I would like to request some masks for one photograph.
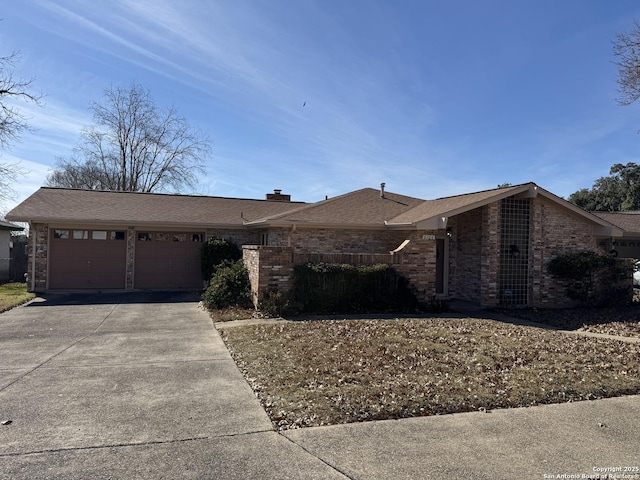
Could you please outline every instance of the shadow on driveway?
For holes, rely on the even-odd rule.
[[[80,305],[136,304],[180,303],[200,302],[200,292],[186,291],[174,291],[172,292],[109,292],[99,293],[95,292],[87,293],[48,293],[40,296],[25,307],[27,308],[49,306]]]

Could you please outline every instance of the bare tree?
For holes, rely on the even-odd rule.
[[[34,95],[28,91],[32,84],[32,80],[26,80],[15,79],[13,75],[13,66],[19,57],[16,52],[8,56],[0,57],[0,150],[7,148],[11,142],[17,140],[24,131],[30,129],[27,120],[16,105],[16,101],[23,101],[32,102],[36,104],[40,104],[40,96]],[[0,163],[0,203],[13,197],[14,191],[12,186],[20,176],[24,174],[17,163]]]
[[[28,92],[34,80],[23,80],[14,78],[12,68],[19,57],[17,53],[13,53],[8,56],[0,57],[0,148],[4,149],[13,141],[17,140],[22,133],[29,128],[28,124],[25,117],[21,113],[14,103],[15,100],[32,102],[39,105],[40,97]]]
[[[12,186],[17,180],[19,176],[24,174],[17,163],[0,163],[0,204],[3,204],[4,202],[13,198],[15,194],[15,192]]]
[[[103,103],[93,102],[90,107],[95,123],[83,129],[80,143],[70,158],[59,158],[56,169],[47,177],[47,184],[51,186],[128,191],[153,192],[194,186],[198,177],[203,171],[203,158],[209,154],[210,148],[207,139],[192,129],[185,118],[181,117],[173,107],[166,110],[160,110],[154,102],[148,90],[135,83],[127,88],[110,88],[105,90]]]
[[[619,96],[617,100],[620,105],[630,105],[640,98],[640,23],[635,21],[634,26],[630,32],[626,33],[618,34],[613,44],[613,53],[617,60],[614,62],[618,68],[618,78]]]

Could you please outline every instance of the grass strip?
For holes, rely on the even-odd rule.
[[[26,283],[19,283],[6,283],[0,285],[0,313],[22,304],[36,297],[35,294],[27,292],[27,288]]]

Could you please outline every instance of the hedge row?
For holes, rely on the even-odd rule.
[[[294,286],[291,294],[294,303],[300,306],[302,312],[327,314],[334,313],[401,312],[415,311],[419,305],[415,295],[409,287],[407,279],[398,274],[393,268],[385,264],[379,264],[367,266],[356,266],[345,264],[336,264],[319,263],[294,266]]]

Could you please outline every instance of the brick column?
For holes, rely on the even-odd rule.
[[[534,306],[542,306],[547,293],[544,281],[543,269],[545,268],[543,256],[544,249],[543,246],[543,211],[542,204],[535,198],[531,206],[531,216],[530,239],[531,250],[530,271],[530,289],[529,293],[530,303]]]
[[[254,306],[258,306],[262,296],[265,292],[273,290],[283,293],[289,292],[293,285],[293,247],[287,247],[265,246],[251,245],[245,245],[243,248],[243,260],[248,271],[251,287]]]
[[[28,290],[35,292],[44,292],[47,288],[48,262],[49,234],[48,224],[33,223],[30,227],[30,236],[33,237],[29,239],[28,278]],[[35,240],[35,248],[34,245],[34,238]]]
[[[498,275],[500,264],[500,202],[494,202],[482,208],[483,224],[481,244],[481,306],[496,306],[498,303]]]
[[[125,290],[134,290],[134,279],[135,257],[136,232],[134,227],[127,227],[126,240],[127,243],[126,248],[126,279]]]

